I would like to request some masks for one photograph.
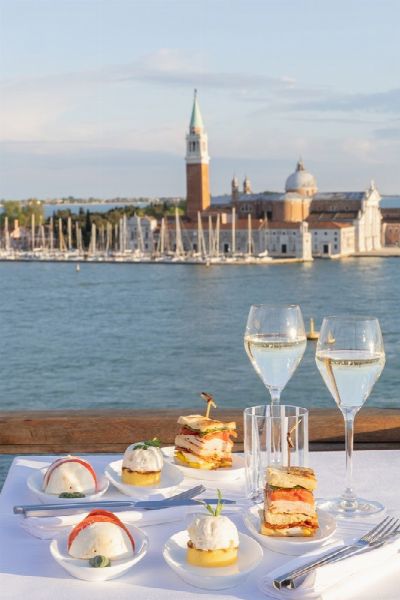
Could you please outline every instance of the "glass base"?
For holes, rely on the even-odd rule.
[[[343,497],[337,497],[339,498],[327,499],[317,499],[316,503],[318,508],[334,514],[337,518],[348,518],[367,517],[381,512],[385,510],[385,506],[379,503],[379,502],[367,500],[362,498],[357,498],[350,500]]]

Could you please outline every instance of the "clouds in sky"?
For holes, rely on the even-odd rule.
[[[85,196],[144,195],[183,195],[185,188],[184,162],[185,144],[184,138],[190,114],[193,88],[199,89],[202,112],[209,136],[212,190],[216,194],[227,192],[232,173],[249,173],[255,190],[282,189],[285,179],[300,153],[317,177],[321,189],[354,189],[365,186],[373,176],[384,193],[400,192],[400,182],[397,165],[400,148],[400,87],[389,85],[383,90],[374,89],[374,82],[361,91],[296,75],[296,68],[282,61],[281,74],[256,59],[247,70],[233,62],[213,60],[208,50],[159,47],[125,62],[115,61],[84,68],[75,63],[71,69],[51,74],[28,74],[0,79],[0,197],[48,196],[73,194]]]

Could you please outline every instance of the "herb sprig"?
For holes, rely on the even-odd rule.
[[[217,489],[217,493],[218,501],[216,506],[215,509],[208,503],[204,502],[200,500],[198,502],[204,505],[206,509],[212,516],[217,517],[220,515],[223,508],[222,494],[220,489]]]
[[[156,437],[151,440],[144,441],[143,443],[139,443],[134,446],[134,449],[142,449],[146,450],[150,447],[155,447],[160,448],[161,444],[160,440]]]

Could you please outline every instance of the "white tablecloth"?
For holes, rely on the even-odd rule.
[[[276,567],[289,561],[292,557],[276,554],[264,548],[264,560],[241,586],[224,591],[212,593],[191,587],[183,582],[165,563],[161,551],[164,543],[170,535],[184,527],[184,519],[180,522],[145,527],[150,543],[150,549],[145,558],[122,578],[98,584],[90,583],[72,578],[54,561],[49,552],[49,541],[36,539],[23,530],[19,524],[20,517],[12,515],[13,504],[34,503],[36,500],[26,486],[26,480],[32,469],[40,467],[55,457],[20,457],[14,459],[0,497],[0,600],[94,600],[133,600],[188,600],[201,597],[205,600],[216,598],[223,600],[263,600],[267,597],[259,591],[257,584],[260,577]],[[356,490],[361,496],[383,502],[389,511],[400,511],[398,496],[400,491],[400,451],[364,451],[355,453],[354,464]],[[310,465],[316,470],[319,482],[317,495],[326,497],[336,495],[342,491],[344,479],[344,452],[339,452],[311,453]],[[377,574],[377,581],[366,589],[359,580],[354,582],[354,592],[345,600],[399,600],[400,556],[398,563]],[[367,531],[371,523],[367,518],[353,523],[338,521],[336,541]],[[243,492],[243,481],[221,486],[226,497],[239,497]],[[115,460],[115,456],[96,455],[88,458],[100,472],[110,460]],[[241,531],[247,532],[239,513],[231,515]],[[104,498],[121,498],[119,493],[111,488]],[[185,480],[184,487],[190,487],[196,482]],[[208,495],[215,495],[215,488],[208,490]]]

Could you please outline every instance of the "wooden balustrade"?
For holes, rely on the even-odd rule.
[[[172,445],[177,428],[176,422],[179,415],[188,410],[119,410],[21,411],[0,412],[0,454],[70,453],[121,452],[132,442],[151,438],[157,436],[164,445]],[[355,448],[400,448],[400,409],[386,409],[364,408],[356,418],[355,437]],[[337,409],[311,409],[309,421],[310,450],[343,449],[344,435],[343,418]],[[226,420],[236,420],[238,427],[238,439],[234,449],[238,451],[243,449],[242,411],[236,409],[215,411],[215,418]]]

